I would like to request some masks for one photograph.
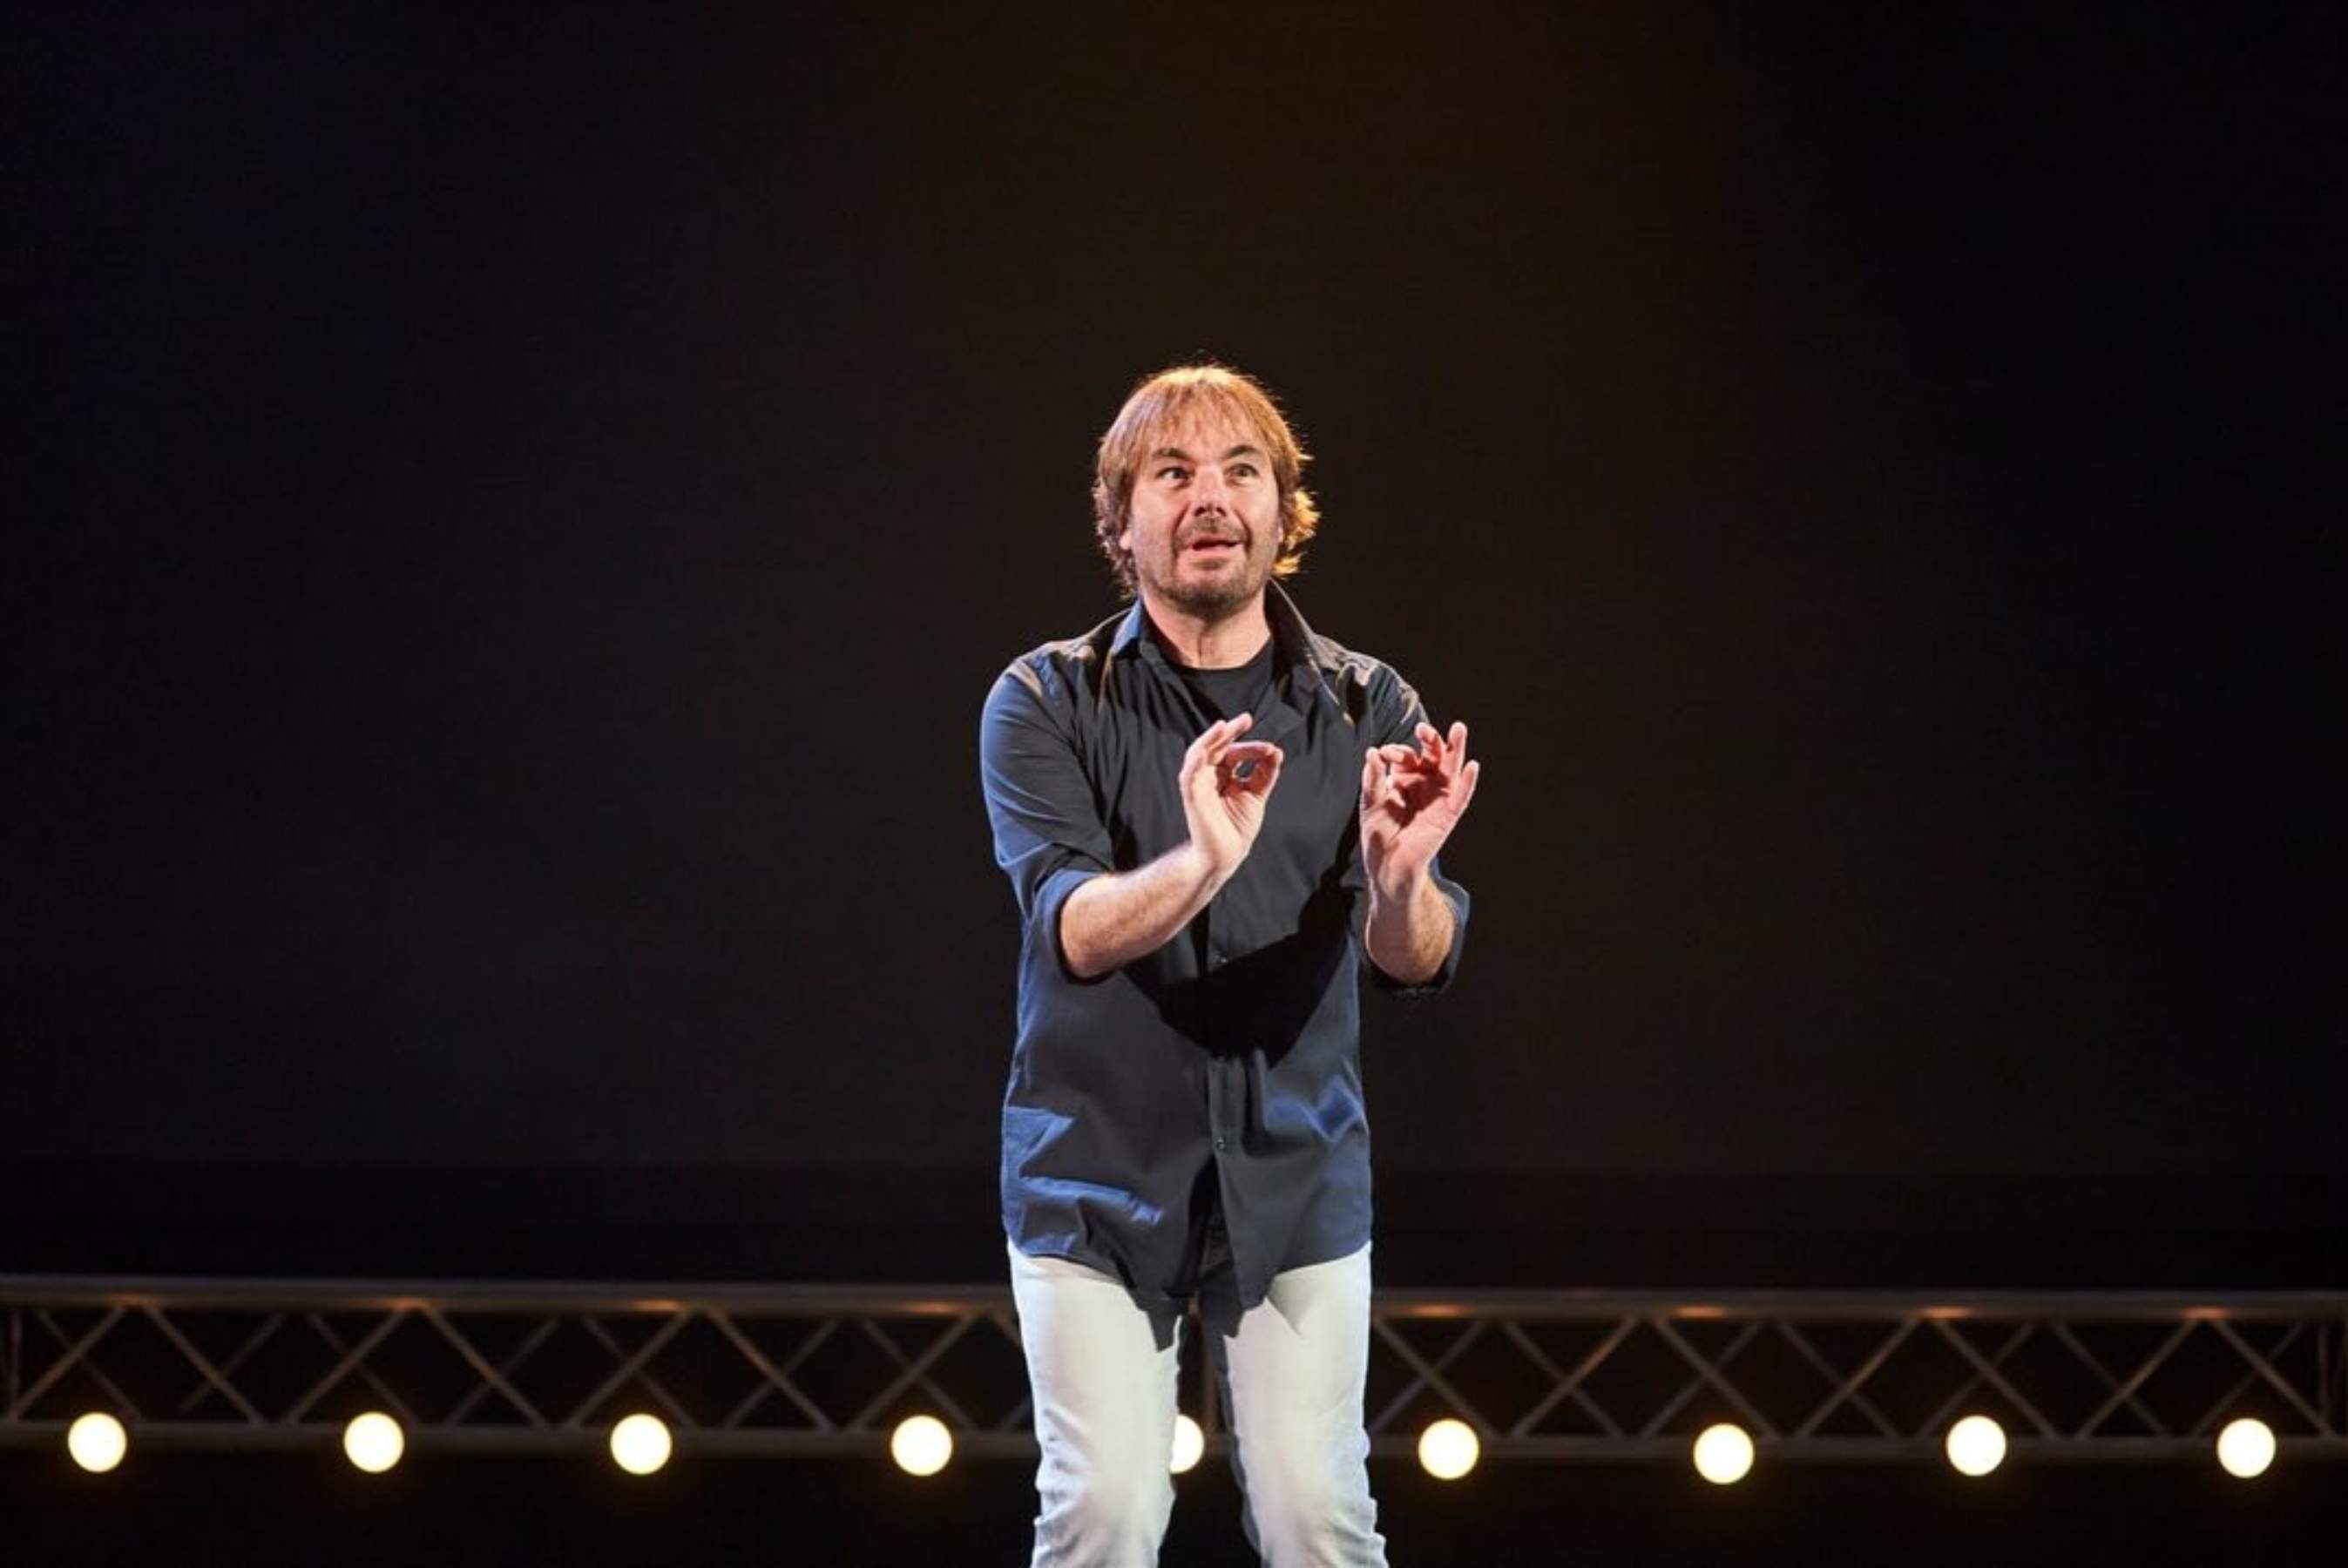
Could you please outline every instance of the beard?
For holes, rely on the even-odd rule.
[[[1208,621],[1220,620],[1240,611],[1261,592],[1268,575],[1233,574],[1225,581],[1162,585],[1161,598],[1184,612]]]
[[[1242,535],[1244,557],[1230,570],[1204,577],[1187,575],[1183,569],[1183,547],[1179,547],[1171,559],[1154,565],[1136,557],[1136,572],[1145,585],[1163,602],[1202,621],[1217,621],[1241,611],[1262,593],[1270,579],[1277,554],[1276,548],[1260,552],[1254,535]]]

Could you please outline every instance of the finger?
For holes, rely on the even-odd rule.
[[[1393,760],[1385,754],[1385,748],[1373,748],[1368,754],[1365,781],[1363,805],[1365,810],[1379,809],[1387,799],[1395,774]]]
[[[1200,737],[1206,758],[1211,763],[1218,764],[1234,743],[1251,724],[1251,714],[1244,713],[1232,718],[1220,721]]]
[[[1276,785],[1285,756],[1279,747],[1266,743],[1262,746],[1263,753],[1245,779],[1241,781],[1242,786],[1262,796],[1268,797]]]
[[[1452,811],[1455,817],[1464,814],[1472,800],[1480,774],[1480,760],[1468,762],[1462,771],[1455,806]]]
[[[1421,722],[1415,726],[1415,733],[1418,741],[1420,752],[1429,759],[1439,764],[1444,754],[1444,740],[1442,734],[1430,723]]]
[[[1179,773],[1180,778],[1186,782],[1196,775],[1200,767],[1212,767],[1224,738],[1225,722],[1218,721],[1197,737],[1186,750]]]
[[[1406,748],[1396,747],[1391,759],[1396,777],[1406,784],[1419,779],[1437,779],[1441,777],[1441,764],[1425,753]]]
[[[1279,756],[1279,747],[1270,743],[1240,742],[1227,745],[1216,765],[1220,777],[1252,786],[1255,772],[1274,761]]]
[[[1468,727],[1464,722],[1454,722],[1447,740],[1447,773],[1454,777],[1459,776],[1467,764]]]

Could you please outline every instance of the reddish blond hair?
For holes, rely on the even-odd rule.
[[[1143,462],[1193,417],[1215,420],[1254,434],[1267,453],[1279,492],[1281,536],[1272,574],[1286,579],[1299,569],[1303,549],[1317,529],[1320,513],[1300,479],[1308,457],[1268,391],[1251,376],[1212,364],[1171,367],[1145,379],[1135,389],[1099,443],[1092,496],[1098,544],[1129,599],[1138,589],[1132,556],[1118,542],[1128,525],[1134,483]]]

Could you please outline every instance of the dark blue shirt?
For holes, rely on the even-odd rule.
[[[1373,744],[1412,742],[1425,712],[1413,690],[1385,664],[1313,633],[1276,585],[1265,599],[1275,647],[1272,688],[1245,738],[1280,745],[1284,764],[1249,857],[1191,924],[1158,950],[1089,981],[1069,971],[1058,939],[1062,905],[1086,878],[1138,867],[1188,841],[1177,776],[1186,748],[1212,722],[1153,636],[1140,604],[1076,639],[1047,644],[1015,661],[995,682],[983,713],[981,769],[997,860],[1010,877],[1024,924],[1014,1048],[1003,1117],[1002,1204],[1006,1232],[1023,1254],[1066,1257],[1110,1274],[1153,1304],[1191,1295],[1206,1225],[1219,1215],[1229,1238],[1242,1310],[1262,1301],[1274,1273],[1350,1255],[1370,1240],[1370,1150],[1358,1060],[1361,936],[1368,901],[1356,818],[1364,753]],[[1469,898],[1437,870],[1435,880],[1456,914],[1452,948],[1429,983],[1395,989],[1427,992],[1448,984],[1464,940]]]

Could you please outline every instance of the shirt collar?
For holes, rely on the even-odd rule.
[[[1308,676],[1317,671],[1313,636],[1300,612],[1277,581],[1267,583],[1265,607],[1278,664],[1293,677]],[[1108,656],[1113,660],[1137,649],[1148,660],[1163,663],[1163,655],[1147,633],[1148,620],[1145,607],[1138,595],[1111,641]]]

